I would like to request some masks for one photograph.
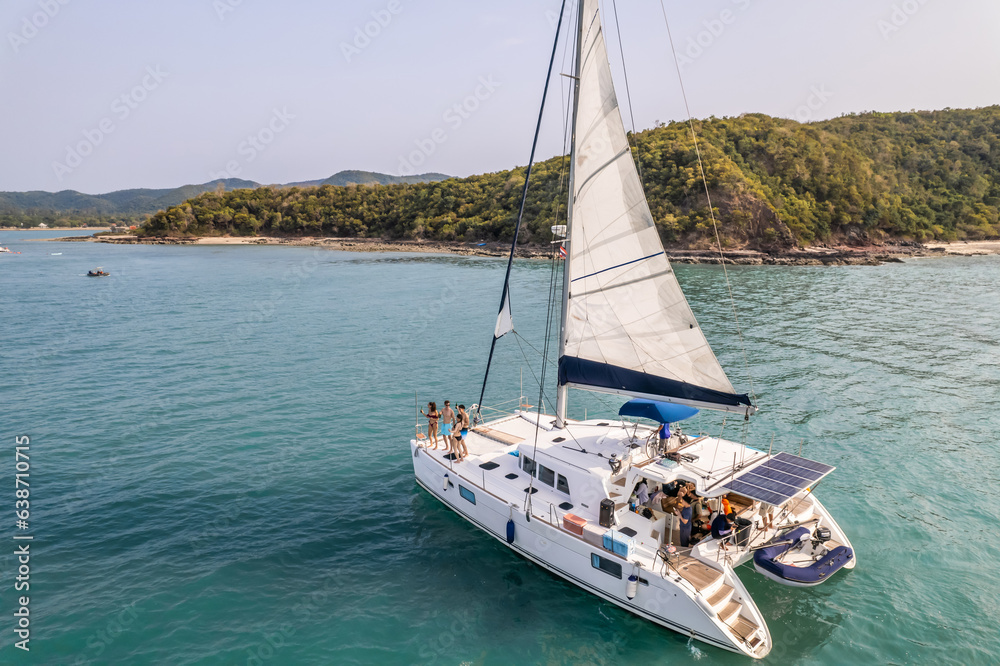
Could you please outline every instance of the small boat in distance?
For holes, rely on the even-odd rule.
[[[16,252],[11,250],[7,247],[0,247],[0,254],[20,254],[20,252]]]
[[[50,253],[50,256],[62,256],[63,253],[61,252],[57,252],[59,253]]]
[[[102,277],[109,276],[110,273],[103,271],[103,267],[99,267],[95,270],[89,271],[86,276],[93,277]]]

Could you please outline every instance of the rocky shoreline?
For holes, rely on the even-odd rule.
[[[919,257],[1000,254],[1000,241],[982,241],[923,244],[905,241],[894,244],[859,246],[817,246],[761,252],[757,250],[737,249],[724,251],[726,265],[772,265],[793,266],[824,265],[879,265]],[[509,245],[501,243],[474,243],[346,238],[303,237],[299,238],[251,237],[203,237],[197,238],[116,236],[74,237],[50,240],[95,242],[115,244],[204,245],[280,245],[360,252],[408,252],[454,254],[468,256],[503,257],[509,252]],[[695,264],[720,264],[722,260],[717,250],[696,250],[666,247],[667,255],[672,262]],[[524,258],[546,258],[552,250],[545,246],[523,246],[518,248],[518,256]]]

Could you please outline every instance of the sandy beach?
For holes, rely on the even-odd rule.
[[[0,227],[0,231],[42,232],[61,231],[84,231],[96,233],[109,231],[110,227],[55,227],[39,228],[35,227],[31,228],[11,227]]]
[[[925,247],[933,251],[944,251],[945,254],[966,256],[975,255],[989,255],[1000,254],[1000,240],[990,240],[988,241],[960,241],[944,243],[926,243]]]
[[[804,248],[782,249],[768,252],[746,249],[726,249],[725,260],[727,264],[752,265],[876,265],[919,257],[966,256],[1000,254],[1000,240],[921,244],[910,242],[869,246],[820,245]],[[494,242],[482,243],[352,238],[308,237],[285,238],[260,236],[252,237],[156,237],[142,238],[130,235],[105,235],[96,237],[86,236],[44,240],[66,240],[121,244],[157,244],[223,246],[246,245],[274,245],[296,247],[316,247],[329,250],[359,252],[397,252],[428,253],[499,257],[507,256],[510,244]],[[721,260],[717,250],[698,250],[666,247],[671,262],[718,264]],[[518,247],[518,257],[541,258],[549,256],[551,247],[532,245]]]

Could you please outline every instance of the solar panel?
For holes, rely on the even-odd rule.
[[[825,475],[833,471],[835,467],[783,452],[779,452],[775,457],[776,460],[790,463]]]
[[[802,490],[814,484],[835,469],[831,466],[782,452],[776,455],[764,463],[740,475],[726,485],[729,490],[756,500],[775,505],[780,505]]]
[[[787,499],[784,495],[763,490],[749,484],[737,480],[732,482],[728,485],[728,489],[734,492],[748,497],[752,499],[761,501],[775,505],[780,505]]]

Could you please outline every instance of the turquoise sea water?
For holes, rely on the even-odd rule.
[[[638,620],[529,564],[460,519],[415,486],[407,446],[414,424],[414,398],[476,402],[504,270],[503,261],[422,255],[334,253],[307,248],[130,246],[20,242],[26,233],[0,232],[0,242],[23,254],[0,257],[0,359],[2,363],[0,501],[9,503],[0,541],[0,663],[273,664],[648,664],[696,660],[703,665],[750,662]],[[1000,257],[920,260],[877,267],[740,267],[731,269],[761,413],[749,429],[752,446],[791,450],[838,466],[816,492],[851,536],[859,565],[815,590],[775,586],[744,567],[742,573],[774,636],[773,664],[997,664],[998,540],[1000,477]],[[14,437],[31,437],[31,653],[14,649]],[[748,386],[720,268],[678,265],[678,274],[714,347],[738,387]],[[513,303],[516,328],[540,350],[549,268],[544,262],[524,262],[516,269]],[[537,352],[509,337],[502,341],[487,404],[517,398],[522,367],[526,394],[536,402]],[[575,416],[613,413],[618,402],[574,395]],[[719,433],[722,417],[702,413],[689,427]],[[95,265],[110,271],[110,278],[83,277]],[[729,422],[723,434],[739,438],[739,423]]]

